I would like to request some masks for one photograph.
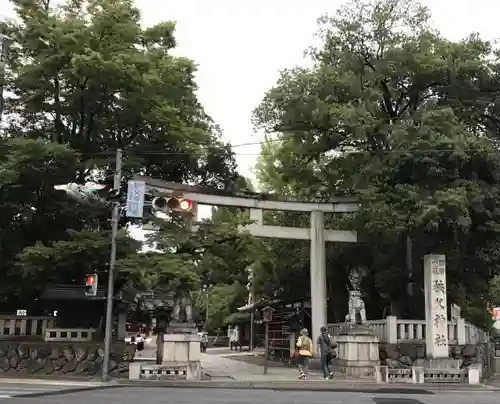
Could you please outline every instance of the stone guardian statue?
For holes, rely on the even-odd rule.
[[[348,278],[350,282],[351,288],[348,287],[349,294],[348,307],[348,313],[346,316],[346,322],[352,324],[364,324],[366,321],[366,311],[365,304],[362,297],[362,293],[360,289],[361,282],[366,273],[366,269],[360,267],[358,268],[353,268],[350,272]]]
[[[191,299],[188,292],[182,292],[177,295],[174,300],[172,315],[172,319],[177,322],[189,323],[193,321],[192,312],[192,304]]]

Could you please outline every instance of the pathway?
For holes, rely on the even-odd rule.
[[[270,363],[268,370],[268,374],[264,375],[262,365],[254,362],[250,357],[252,354],[248,352],[232,352],[228,349],[218,349],[213,352],[210,348],[206,354],[202,354],[201,360],[203,371],[213,379],[230,379],[238,381],[253,381],[257,382],[264,381],[292,381],[298,378],[298,372],[296,368],[286,367]],[[309,379],[321,379],[321,373],[314,370],[309,373]],[[244,360],[249,357],[248,361]],[[254,354],[259,356],[259,353]]]

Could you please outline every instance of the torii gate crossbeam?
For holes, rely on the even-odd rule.
[[[228,206],[246,208],[250,209],[250,217],[254,223],[241,229],[257,237],[267,237],[271,238],[311,240],[310,267],[310,281],[312,324],[312,337],[319,335],[320,327],[327,324],[326,268],[325,257],[325,242],[358,242],[356,232],[339,230],[324,230],[324,213],[348,213],[357,211],[359,207],[356,197],[333,197],[328,202],[320,201],[304,201],[281,199],[274,195],[255,193],[235,193],[162,181],[146,177],[136,177],[135,180],[145,182],[148,193],[154,196],[175,197],[182,197],[201,204],[217,206]],[[263,210],[310,212],[310,228],[300,228],[263,225]]]

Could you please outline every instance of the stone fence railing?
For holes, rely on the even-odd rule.
[[[56,322],[55,317],[45,316],[16,316],[0,315],[0,340],[26,339],[33,340],[51,341],[82,342],[91,341],[96,330],[92,329],[69,329],[55,328]]]
[[[55,317],[16,316],[0,315],[0,339],[10,339],[18,337],[30,337],[44,339],[47,328],[53,328],[55,325]]]
[[[426,339],[426,320],[413,320],[399,319],[394,316],[389,316],[384,320],[370,320],[365,323],[372,327],[376,336],[378,337],[380,342],[392,344],[405,343],[425,343]],[[488,341],[488,334],[484,331],[473,325],[467,322],[463,318],[459,318],[448,322],[448,334],[449,344],[456,345],[476,344]],[[328,324],[329,333],[333,335],[337,335],[340,329],[345,323]]]
[[[47,328],[46,331],[44,341],[62,341],[69,342],[67,341],[76,342],[85,342],[92,341],[93,335],[96,331],[95,329],[73,329],[51,328]]]

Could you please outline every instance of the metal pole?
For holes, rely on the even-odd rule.
[[[269,339],[268,334],[269,326],[267,320],[265,323],[265,349],[264,368],[264,374],[265,376],[268,372],[268,367],[269,347]]]
[[[253,351],[255,347],[255,311],[253,306],[255,303],[255,282],[253,276],[252,277],[252,278],[250,290],[251,291],[250,295],[250,303],[252,306],[252,310],[250,316],[250,348],[249,346],[250,351]]]
[[[206,311],[205,315],[207,316],[205,318],[205,322],[204,327],[206,332],[207,330],[207,328],[209,316],[209,301],[210,285],[207,285],[206,290],[206,304],[205,311]]]
[[[118,230],[118,225],[120,214],[120,202],[114,202],[112,216],[112,226],[111,249],[109,268],[106,313],[105,335],[104,352],[102,373],[102,377],[105,382],[108,378],[109,366],[111,348],[113,317],[114,276],[116,261],[116,241]],[[118,149],[116,155],[116,165],[113,188],[119,191],[121,183],[122,149]]]
[[[254,349],[254,313],[253,308],[250,314],[250,343],[249,341],[250,347],[249,346],[250,351],[253,351]]]

